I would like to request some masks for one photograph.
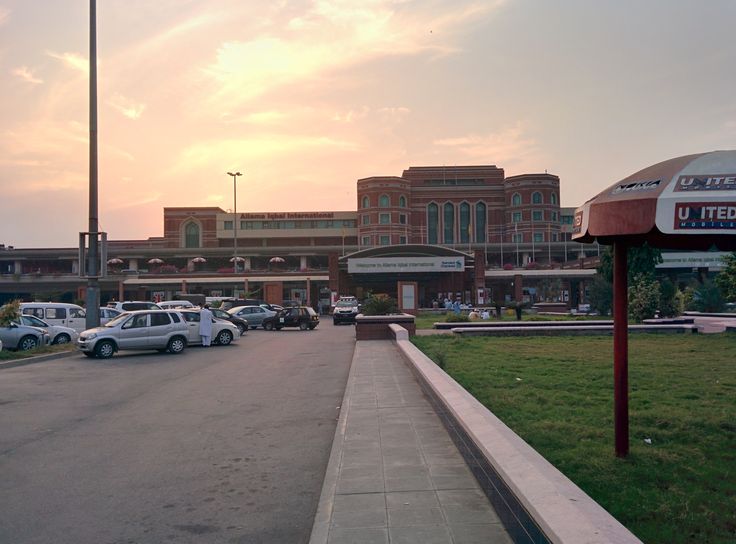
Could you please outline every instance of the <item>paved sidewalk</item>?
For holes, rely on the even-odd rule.
[[[365,544],[404,543],[441,544],[512,543],[498,517],[392,342],[388,341],[358,341],[356,347],[320,502],[310,542],[314,544]]]

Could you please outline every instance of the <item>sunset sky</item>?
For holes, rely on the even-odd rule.
[[[548,171],[560,176],[562,205],[577,206],[608,185],[652,163],[688,153],[736,148],[736,45],[733,40],[736,0],[487,0],[354,0],[332,1],[157,0],[98,0],[99,226],[113,239],[137,239],[163,235],[163,206],[216,206],[232,210],[233,182],[225,172],[239,170],[238,211],[356,210],[356,179],[376,175],[400,175],[407,166],[493,164],[505,169],[507,175]],[[88,230],[88,0],[0,0],[0,242],[18,247],[75,247],[79,231]]]

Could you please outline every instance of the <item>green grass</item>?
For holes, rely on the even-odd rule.
[[[614,457],[613,412],[612,337],[458,338],[450,336],[414,337],[413,342],[519,435],[646,543],[736,543],[736,335],[636,335],[629,336],[630,433],[631,453],[625,460]]]
[[[568,321],[591,320],[608,320],[613,319],[609,316],[579,316],[565,315],[557,316],[530,314],[525,313],[522,317],[522,321]],[[438,315],[420,315],[415,317],[416,329],[432,329],[435,322],[445,322],[446,318],[442,313]],[[511,314],[503,314],[501,321],[512,323],[516,321],[515,315]],[[496,322],[500,320],[493,318],[488,322]],[[461,321],[458,326],[462,325]]]
[[[63,352],[68,351],[72,351],[77,349],[74,343],[67,344],[43,346],[32,350],[24,351],[11,351],[4,349],[0,352],[0,361],[5,361],[21,359],[43,354]]]

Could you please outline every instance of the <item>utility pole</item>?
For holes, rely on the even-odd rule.
[[[88,234],[89,249],[87,256],[86,324],[87,329],[99,326],[99,317],[100,297],[98,276],[100,276],[98,218],[98,164],[97,141],[98,134],[97,123],[97,73],[96,50],[96,0],[90,0],[90,47],[89,70],[89,90],[90,94],[89,111],[89,211]]]

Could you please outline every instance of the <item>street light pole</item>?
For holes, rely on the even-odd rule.
[[[234,201],[233,214],[233,250],[234,248],[233,262],[234,272],[237,273],[238,271],[237,240],[237,202],[236,181],[237,177],[242,175],[239,171],[234,173],[228,172],[226,173],[233,178]]]

